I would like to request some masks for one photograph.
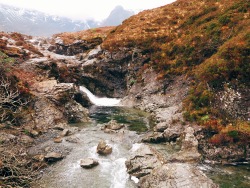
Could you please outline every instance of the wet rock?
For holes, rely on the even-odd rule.
[[[181,150],[172,156],[172,160],[174,161],[189,162],[197,162],[201,159],[201,155],[198,151],[198,140],[195,138],[194,133],[194,129],[191,127],[187,127],[184,132],[182,143]]]
[[[70,134],[70,130],[68,129],[64,129],[61,134],[62,137],[67,136]]]
[[[61,137],[57,137],[55,138],[54,139],[54,143],[61,143],[62,142],[62,138]]]
[[[117,123],[117,121],[116,120],[112,120],[110,121],[102,127],[102,130],[106,131],[111,130],[118,130],[124,127],[124,125],[122,124]]]
[[[48,153],[45,157],[45,161],[50,162],[55,162],[60,160],[64,158],[63,157],[62,154],[54,152],[52,152]]]
[[[80,162],[80,166],[83,168],[88,168],[86,169],[92,168],[98,165],[100,163],[96,160],[91,158],[85,158],[87,159],[82,159]]]
[[[1,143],[5,143],[13,141],[17,139],[17,137],[11,134],[5,133],[0,133],[0,141]]]
[[[70,131],[69,134],[70,135],[77,133],[79,131],[79,127],[70,127],[69,130]]]
[[[68,142],[73,143],[78,143],[80,139],[76,137],[72,136],[71,137],[67,137],[65,140]]]
[[[143,136],[145,137],[142,138],[142,142],[153,143],[159,143],[165,141],[163,134],[164,133],[156,132],[152,132],[154,133],[149,133]]]
[[[24,143],[25,144],[30,144],[34,142],[34,141],[31,137],[26,135],[22,135],[20,138],[20,142]]]
[[[144,144],[140,146],[140,148],[135,151],[125,163],[128,172],[131,176],[135,176],[136,178],[140,178],[151,173],[154,168],[161,166],[163,162],[163,158],[161,157],[159,153],[149,146]]]
[[[102,140],[103,141],[100,141],[97,147],[97,153],[101,155],[107,155],[112,153],[112,147],[106,144],[106,142]]]
[[[181,187],[190,188],[218,188],[219,186],[213,183],[211,179],[210,179],[202,172],[193,166],[194,165],[183,163],[168,163],[170,164],[165,164],[153,170],[151,174],[145,176],[140,179],[139,187],[144,188],[183,188]]]

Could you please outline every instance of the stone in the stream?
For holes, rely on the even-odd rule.
[[[54,143],[61,143],[62,142],[62,138],[61,137],[57,137],[55,138],[54,139]]]
[[[70,130],[68,129],[64,129],[61,134],[61,136],[68,136],[70,132]]]
[[[65,140],[68,142],[73,143],[78,143],[80,139],[79,138],[74,136],[69,136],[71,137],[67,137]]]
[[[50,162],[55,162],[60,160],[63,159],[63,158],[62,154],[54,152],[52,152],[48,153],[44,158],[45,158],[45,161]]]
[[[85,159],[81,159],[80,164],[81,167],[84,168],[88,168],[86,169],[92,168],[98,165],[100,163],[96,160],[91,158],[87,158]]]
[[[110,121],[103,126],[102,128],[104,131],[111,130],[118,130],[124,127],[124,125],[122,124],[117,123],[117,121],[116,120],[112,120]]]
[[[101,155],[107,155],[112,153],[112,147],[106,144],[106,142],[102,140],[103,141],[100,141],[97,147],[97,153]]]

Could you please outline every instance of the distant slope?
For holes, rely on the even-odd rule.
[[[121,24],[122,22],[123,21],[131,16],[135,14],[133,11],[126,10],[121,6],[116,6],[112,11],[108,17],[108,18],[104,20],[101,24],[101,26],[116,26]]]
[[[127,19],[119,26],[109,34],[102,45],[103,48],[115,51],[119,51],[120,47],[138,48],[142,50],[144,54],[148,55],[151,59],[143,67],[153,67],[158,74],[157,79],[163,80],[175,75],[187,75],[193,78],[193,84],[188,97],[184,104],[184,108],[187,112],[185,115],[188,120],[204,121],[212,117],[218,117],[223,119],[238,118],[244,120],[249,119],[249,108],[245,107],[250,105],[249,101],[250,73],[250,17],[249,13],[250,7],[250,0],[188,0],[178,0],[171,4],[154,9],[144,11]],[[221,105],[222,95],[228,92],[229,88],[234,89],[234,93],[240,93],[241,98],[233,98],[241,108],[231,110],[230,105]],[[246,102],[241,100],[246,97]],[[236,105],[235,101],[232,105]],[[232,100],[227,98],[226,100]]]
[[[92,20],[82,21],[74,21],[68,18],[48,15],[34,10],[29,10],[25,9],[17,8],[11,6],[0,4],[0,30],[7,32],[18,32],[29,35],[40,36],[49,36],[53,34],[62,32],[71,31],[78,31],[96,27],[98,23]]]

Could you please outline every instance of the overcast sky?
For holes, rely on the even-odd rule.
[[[0,0],[0,3],[17,6],[19,7],[39,10],[40,11],[55,15],[61,15],[77,19],[93,18],[99,21],[105,19],[114,8],[118,5],[122,5],[126,9],[134,10],[136,11],[154,8],[174,2],[174,0]]]

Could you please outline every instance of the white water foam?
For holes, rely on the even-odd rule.
[[[121,100],[116,98],[101,98],[97,97],[91,93],[88,89],[83,86],[80,86],[80,91],[81,91],[87,94],[88,97],[93,104],[97,106],[119,106],[119,104]]]
[[[126,171],[126,167],[125,164],[126,158],[121,158],[114,160],[112,164],[113,168],[111,170],[111,175],[113,179],[110,188],[124,188],[126,187],[126,183],[129,177],[129,176]]]

